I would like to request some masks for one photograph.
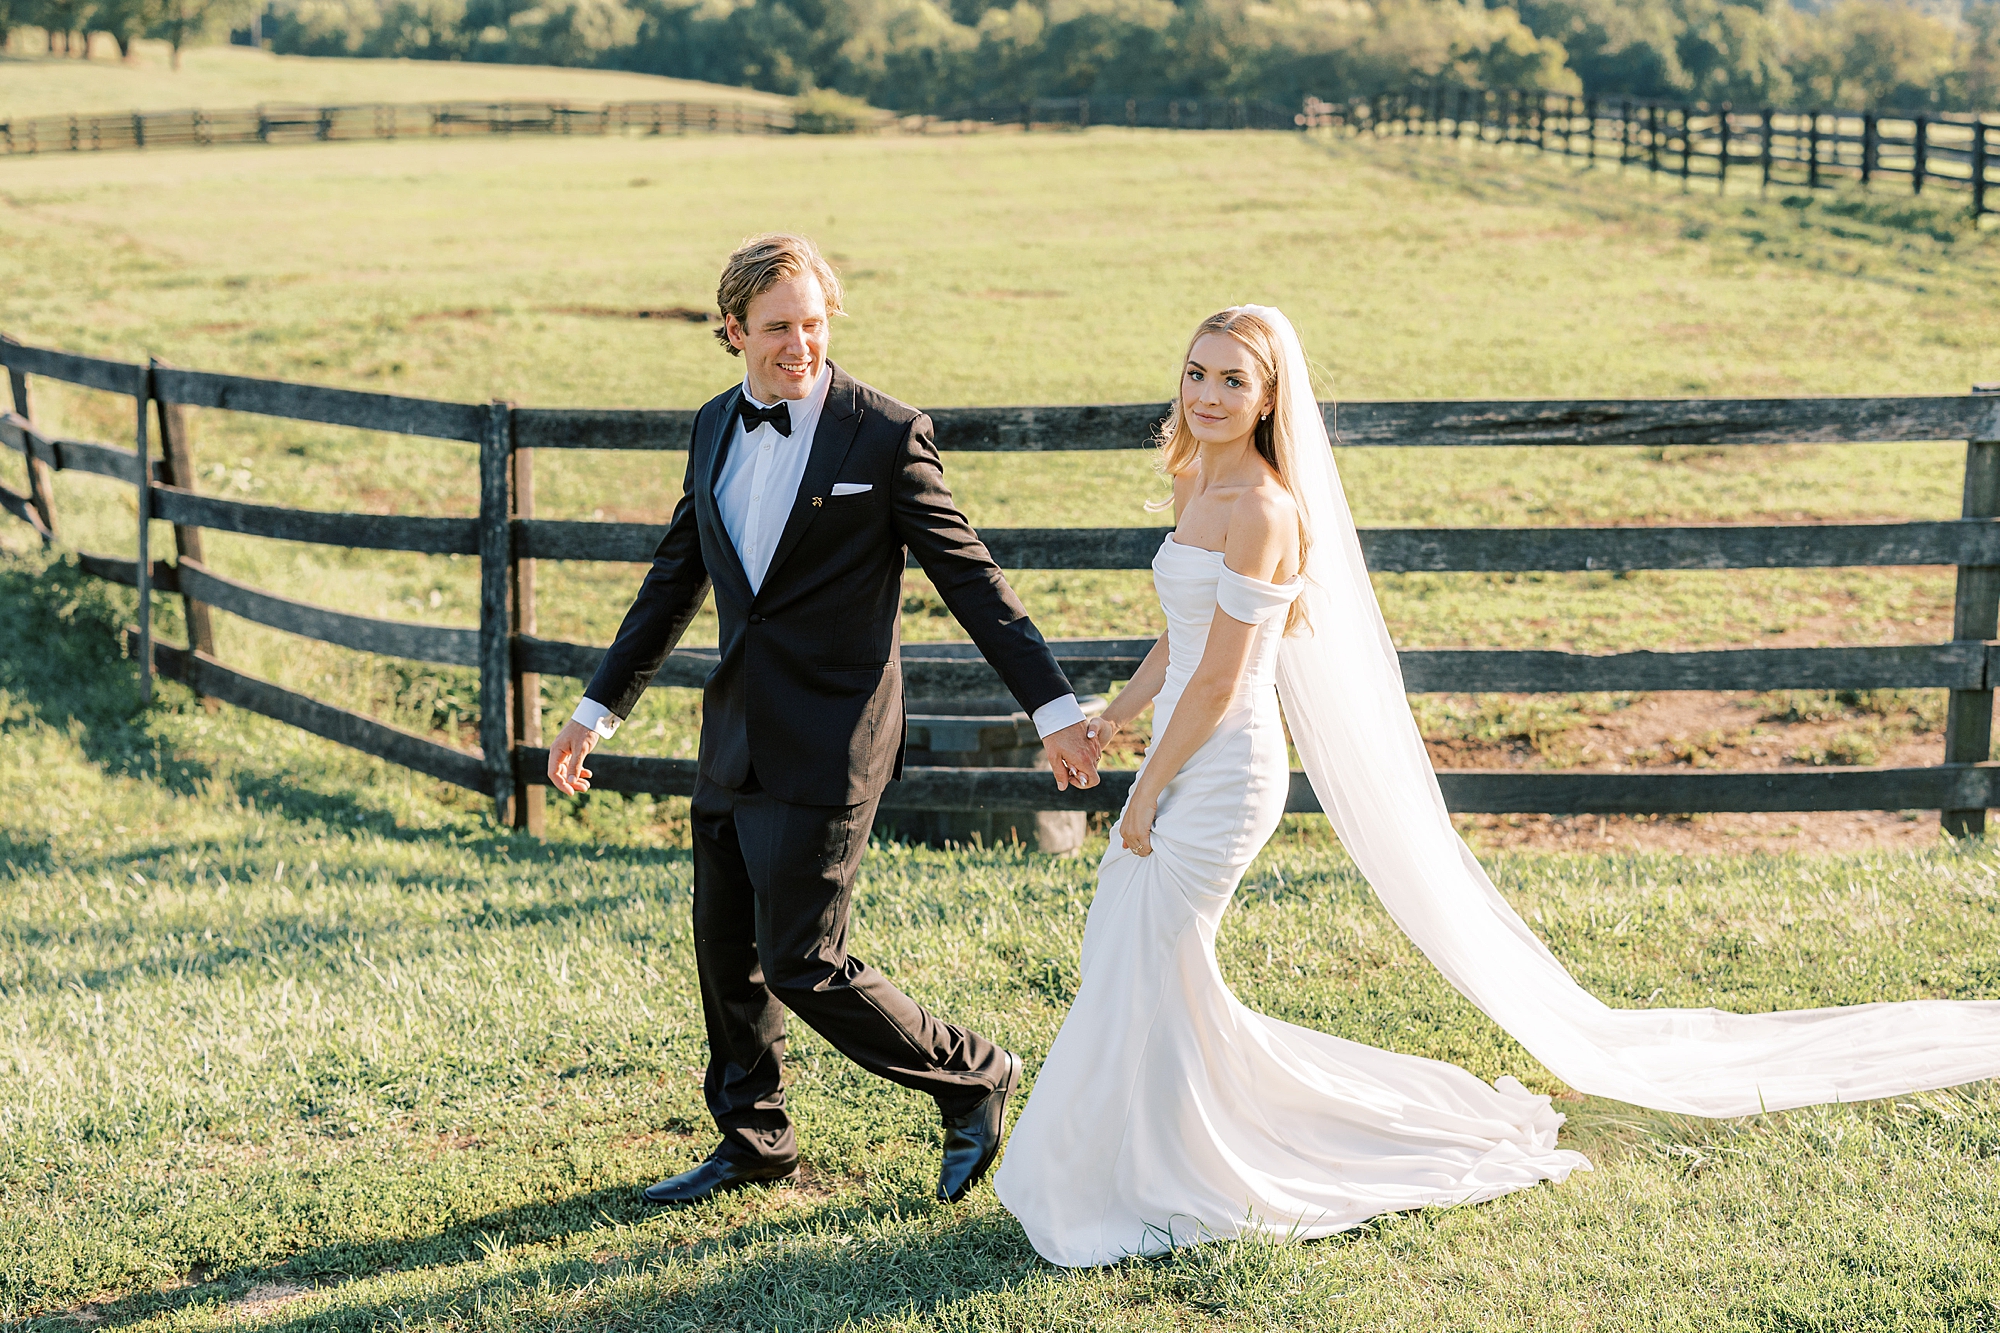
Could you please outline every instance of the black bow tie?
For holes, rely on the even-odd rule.
[[[738,412],[743,421],[746,433],[761,424],[769,424],[781,435],[789,437],[792,429],[788,403],[782,401],[769,408],[759,408],[746,397],[739,398]]]

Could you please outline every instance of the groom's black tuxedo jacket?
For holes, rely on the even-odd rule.
[[[738,789],[752,770],[771,796],[798,805],[853,805],[875,798],[901,770],[905,725],[899,656],[899,616],[907,551],[914,552],[948,607],[1028,712],[1073,690],[1025,610],[952,498],[944,479],[928,416],[853,379],[835,366],[801,485],[764,580],[754,595],[716,504],[715,490],[726,451],[735,438],[740,386],[712,399],[696,415],[682,496],[638,596],[587,689],[587,695],[626,718],[713,586],[718,613],[720,661],[705,683],[700,772],[723,788]],[[866,492],[833,496],[837,482],[868,485]]]

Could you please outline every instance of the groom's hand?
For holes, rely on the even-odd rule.
[[[1083,789],[1097,785],[1097,747],[1087,732],[1087,723],[1079,722],[1048,735],[1043,741],[1045,753],[1059,790],[1066,790],[1071,783]]]
[[[598,733],[571,719],[562,729],[549,749],[548,775],[551,785],[568,795],[589,790],[591,772],[583,766],[584,760],[600,738]]]

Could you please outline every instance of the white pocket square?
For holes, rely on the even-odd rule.
[[[854,483],[837,483],[832,486],[831,493],[832,497],[839,497],[864,493],[872,490],[872,484]]]

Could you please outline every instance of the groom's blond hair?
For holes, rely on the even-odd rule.
[[[1227,335],[1243,346],[1252,359],[1270,409],[1255,428],[1253,443],[1258,453],[1269,463],[1293,500],[1300,518],[1300,570],[1302,576],[1311,539],[1305,517],[1309,510],[1298,488],[1295,455],[1296,431],[1283,378],[1285,356],[1276,328],[1248,308],[1232,307],[1205,318],[1192,332],[1182,359],[1182,375],[1195,343],[1210,332]],[[1158,429],[1158,470],[1171,479],[1197,464],[1200,446],[1183,419],[1180,393],[1177,388],[1171,410]],[[1286,633],[1297,633],[1307,626],[1305,597],[1294,600],[1287,617]],[[1149,509],[1167,508],[1170,501],[1148,505]]]
[[[750,237],[729,255],[718,283],[717,303],[722,316],[732,316],[747,330],[747,310],[752,301],[779,282],[809,274],[817,279],[829,314],[843,314],[843,292],[839,278],[811,239],[797,234],[771,233]],[[714,336],[732,356],[741,353],[728,339],[726,318]]]

